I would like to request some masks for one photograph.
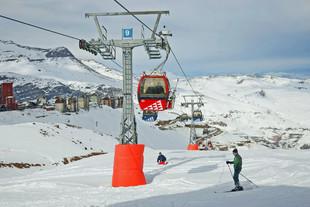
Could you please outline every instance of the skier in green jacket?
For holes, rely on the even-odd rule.
[[[235,188],[231,191],[239,191],[244,189],[242,188],[244,187],[240,186],[239,177],[239,175],[242,169],[242,157],[238,154],[238,150],[236,149],[233,150],[234,160],[232,161],[226,161],[226,164],[233,164],[234,166],[234,172],[233,177],[235,185]]]

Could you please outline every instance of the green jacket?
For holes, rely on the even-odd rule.
[[[241,171],[242,167],[242,158],[238,153],[234,158],[233,162],[234,166],[234,170],[236,171],[237,170]]]

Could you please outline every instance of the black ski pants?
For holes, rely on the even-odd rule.
[[[239,175],[241,171],[241,169],[234,169],[234,172],[233,179],[236,187],[239,187],[240,185],[239,179]]]

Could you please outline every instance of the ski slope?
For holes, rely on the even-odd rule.
[[[217,206],[271,206],[275,207],[296,206],[309,206],[310,180],[308,175],[309,169],[309,151],[296,151],[261,149],[240,149],[244,161],[243,173],[260,187],[256,188],[241,178],[241,182],[246,191],[225,194],[224,191],[231,189],[233,184],[224,160],[233,158],[229,152],[193,152],[182,150],[176,150],[162,151],[169,158],[169,164],[165,166],[159,166],[154,163],[158,152],[147,148],[145,152],[145,165],[144,170],[148,185],[126,188],[111,188],[111,182],[113,153],[108,154],[82,160],[65,166],[59,166],[55,168],[39,170],[27,175],[18,175],[7,178],[0,177],[0,206],[107,206]]]

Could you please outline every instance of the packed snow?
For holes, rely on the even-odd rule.
[[[215,206],[299,206],[308,206],[310,199],[309,159],[310,151],[290,150],[274,150],[256,146],[252,148],[239,148],[240,153],[243,157],[243,174],[259,187],[253,185],[241,177],[241,184],[246,188],[244,192],[225,193],[234,186],[225,161],[233,158],[231,152],[207,151],[163,150],[159,148],[153,149],[147,147],[145,153],[144,172],[147,179],[147,185],[127,188],[111,188],[111,180],[113,165],[113,152],[106,154],[85,159],[65,165],[40,167],[28,169],[1,169],[0,190],[0,206],[7,206],[122,206],[204,206],[208,205]],[[64,135],[62,145],[57,145],[57,140],[61,142],[61,137],[50,137],[51,141],[43,141],[44,137],[39,137],[34,146],[27,148],[28,144],[24,144],[30,134],[33,139],[40,130],[27,129],[19,139],[25,139],[11,148],[16,149],[22,144],[25,151],[16,153],[23,153],[23,158],[35,160],[41,157],[37,162],[43,162],[43,158],[47,156],[53,162],[58,158],[80,150],[67,145],[70,140]],[[92,136],[92,144],[108,151],[114,151],[111,147],[115,142],[108,137]],[[158,166],[155,161],[159,150],[168,157],[169,164],[165,166]],[[32,157],[28,150],[34,153],[39,148],[42,154]],[[8,158],[10,154],[2,148],[1,153]],[[12,128],[25,127],[25,125],[17,125]],[[154,145],[160,141],[153,139]],[[85,136],[83,132],[78,138]],[[53,144],[49,143],[54,139]]]

